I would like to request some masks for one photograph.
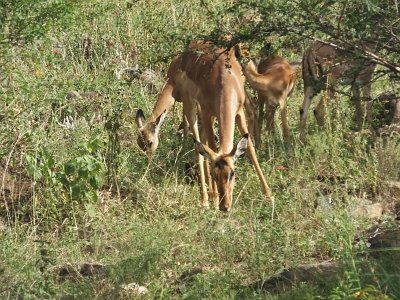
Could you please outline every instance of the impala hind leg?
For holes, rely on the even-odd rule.
[[[265,117],[265,113],[264,109],[266,102],[266,98],[260,93],[258,93],[258,135],[253,137],[255,138],[256,145],[259,145],[261,142],[261,134],[263,126],[264,119]]]
[[[247,150],[253,165],[259,178],[262,189],[264,194],[266,195],[268,199],[273,200],[272,194],[270,189],[265,179],[264,175],[260,166],[257,159],[255,149],[252,141],[252,137],[251,136],[248,140],[248,146]],[[242,109],[238,114],[236,118],[236,121],[238,125],[240,133],[243,135],[249,132],[248,131],[245,116]]]
[[[300,109],[300,140],[304,140],[305,136],[305,130],[307,118],[307,116],[313,96],[315,95],[314,88],[311,86],[306,86],[305,84],[304,93],[304,98],[302,106]]]
[[[255,141],[256,147],[259,147],[261,143],[261,137],[259,123],[257,119],[256,106],[251,95],[246,91],[246,99],[244,104],[249,131],[250,135],[254,137]]]
[[[357,130],[362,130],[364,124],[367,120],[367,123],[371,124],[373,119],[372,114],[372,102],[367,100],[370,100],[371,84],[366,84],[362,87],[363,97],[366,100],[361,99],[360,87],[356,82],[352,87],[352,101],[355,107],[356,116],[356,120]]]
[[[363,98],[366,103],[365,105],[366,113],[366,118],[370,126],[371,126],[373,119],[372,105],[373,103],[371,97],[371,82],[367,82],[369,83],[365,83],[362,87]]]
[[[323,95],[317,105],[313,112],[316,119],[318,125],[322,127],[325,123],[326,105],[326,100],[324,95]]]
[[[272,103],[268,103],[268,101],[267,100],[266,108],[266,112],[265,116],[266,122],[266,130],[268,134],[269,134],[274,131],[275,127],[275,114],[278,107],[278,106]]]
[[[287,143],[289,142],[290,134],[288,123],[287,112],[287,105],[285,99],[279,101],[279,103],[281,116],[282,128],[283,140],[284,138],[285,143]]]

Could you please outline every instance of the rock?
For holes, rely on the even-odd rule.
[[[391,197],[395,198],[395,200],[400,200],[400,182],[390,181],[392,182],[388,182],[388,187],[389,193]]]
[[[105,270],[104,265],[97,263],[82,263],[79,268],[79,273],[83,276],[93,276],[101,273]]]
[[[377,130],[377,134],[382,137],[390,137],[400,135],[400,124],[392,123],[394,124],[383,126],[385,127],[380,128]]]
[[[65,99],[68,100],[73,100],[82,98],[79,92],[75,91],[70,91],[66,94]]]
[[[356,207],[351,213],[351,215],[355,218],[356,218],[379,219],[382,215],[384,210],[383,205],[382,203],[375,203],[371,204],[363,204]]]
[[[344,263],[337,261],[331,261],[327,262],[324,262],[312,264],[307,264],[292,268],[286,269],[276,274],[268,279],[263,283],[262,288],[265,292],[270,293],[275,293],[298,283],[303,282],[314,284],[324,285],[326,283],[330,283],[333,281],[338,280],[344,271]]]
[[[127,81],[131,81],[139,77],[140,73],[141,73],[138,67],[127,67],[119,70],[115,70],[115,73],[118,80],[122,79]]]
[[[21,215],[17,208],[22,204],[27,203],[31,198],[33,194],[34,183],[33,180],[25,175],[22,169],[8,165],[2,161],[0,163],[0,177],[2,181],[0,185],[0,210],[4,209],[8,211],[11,215]]]
[[[148,293],[149,292],[147,288],[136,283],[129,283],[131,284],[121,285],[121,288],[130,293],[130,294],[137,295],[143,295]]]
[[[120,69],[116,69],[115,72],[117,79],[121,80],[125,80],[131,82],[134,80],[138,80],[143,83],[149,85],[153,89],[157,90],[161,89],[164,83],[163,77],[158,73],[148,68],[144,69],[140,69],[137,65],[136,67],[128,67]]]
[[[81,277],[82,276],[87,277],[97,275],[102,273],[106,270],[105,269],[104,265],[97,263],[89,263],[85,262],[75,267],[70,264],[63,266],[58,267],[58,275],[61,281],[69,280],[74,281]]]
[[[161,89],[164,83],[163,77],[161,75],[150,69],[145,69],[140,73],[139,78],[142,82],[150,85],[154,88],[157,89]]]
[[[102,95],[99,93],[94,91],[90,91],[88,92],[81,92],[79,93],[81,97],[81,98],[86,99],[95,99],[100,97]]]
[[[187,281],[189,280],[195,275],[202,273],[203,271],[201,267],[195,267],[186,271],[179,277],[179,281]]]
[[[1,217],[0,220],[0,233],[5,231],[6,230],[6,226],[3,221]]]
[[[78,279],[79,277],[79,273],[72,265],[68,264],[69,265],[62,266],[58,268],[58,274],[59,278],[61,281],[70,280],[74,281]]]
[[[400,246],[400,229],[395,229],[391,230],[384,230],[380,231],[378,230],[373,236],[368,239],[368,243],[369,243],[371,248],[375,249],[380,248],[394,248],[392,247],[399,248]]]
[[[65,98],[66,100],[85,99],[95,99],[101,96],[100,93],[94,91],[84,92],[70,91],[66,94]]]

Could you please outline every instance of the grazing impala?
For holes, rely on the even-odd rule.
[[[279,106],[281,113],[283,138],[287,142],[289,139],[289,130],[287,118],[287,98],[293,90],[297,76],[296,68],[290,64],[286,59],[278,56],[270,56],[262,59],[259,63],[257,68],[251,60],[244,70],[245,75],[251,87],[258,92],[258,103],[259,107],[258,128],[261,133],[264,117],[264,107],[266,104],[266,123],[267,131],[273,130],[274,124],[274,117],[276,109]],[[260,132],[256,139],[258,144],[260,141]]]
[[[364,99],[370,99],[371,81],[374,70],[376,65],[365,60],[352,58],[348,56],[342,55],[332,46],[316,41],[305,52],[303,56],[302,69],[304,84],[304,99],[300,113],[300,138],[304,139],[306,120],[308,111],[313,97],[323,90],[328,90],[329,99],[334,96],[335,86],[338,80],[341,79],[343,83],[351,85],[352,89],[352,100],[356,109],[356,120],[358,129],[361,129],[366,114],[367,121],[371,121],[372,117],[369,103],[366,109],[362,102],[360,89],[362,89]],[[314,111],[315,116],[319,125],[323,125],[325,109],[325,100],[322,98]]]
[[[206,180],[210,190],[210,196],[215,198],[217,188],[219,196],[219,208],[224,211],[228,211],[231,206],[235,174],[234,161],[247,150],[258,176],[264,193],[271,199],[271,193],[258,162],[252,141],[249,137],[244,110],[246,95],[244,85],[245,79],[242,73],[241,67],[234,54],[234,49],[229,50],[217,48],[211,43],[201,42],[195,42],[190,44],[187,50],[175,58],[168,69],[167,80],[148,122],[144,123],[143,113],[139,109],[136,119],[139,129],[139,146],[143,149],[155,150],[157,146],[159,129],[164,119],[166,113],[172,106],[175,100],[182,101],[184,116],[196,141],[195,146],[198,152],[199,170],[202,200],[202,206],[209,206]],[[219,145],[218,149],[214,138],[213,123],[215,119],[219,122]],[[235,147],[234,143],[235,120],[243,137]],[[202,123],[204,134],[200,137],[198,126],[197,112]],[[211,172],[205,163],[206,169],[204,171],[204,160],[203,155],[211,161]],[[213,179],[208,178],[211,173]]]

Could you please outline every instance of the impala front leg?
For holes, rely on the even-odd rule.
[[[267,109],[265,119],[266,117],[266,129],[269,134],[274,130],[275,125],[274,118],[277,107],[277,106],[273,104],[269,104],[267,101]]]
[[[282,131],[285,144],[289,142],[290,134],[288,123],[287,112],[287,105],[285,99],[279,101],[281,115],[282,125]]]
[[[196,141],[200,141],[200,136],[198,127],[197,114],[197,109],[196,104],[188,101],[184,103],[183,110],[188,122],[190,131],[192,132],[193,136]],[[201,198],[202,196],[201,205],[207,209],[209,206],[209,200],[208,196],[205,175],[204,162],[204,158],[197,150],[197,156],[199,171],[200,180]]]
[[[213,118],[205,112],[201,114],[202,128],[202,138],[201,142],[206,145],[215,152],[217,152],[217,147],[214,134],[213,125]],[[208,195],[214,203],[218,203],[218,191],[217,186],[215,181],[212,177],[209,163],[208,159],[205,159],[204,162],[205,181],[206,181],[209,191]]]
[[[201,204],[203,207],[208,208],[209,206],[209,197],[208,197],[206,181],[205,176],[205,170],[204,166],[205,162],[204,158],[201,154],[197,152],[198,161],[200,177],[200,183],[201,195],[202,199]],[[194,133],[194,135],[197,141],[199,137],[197,135],[197,139],[195,134]]]

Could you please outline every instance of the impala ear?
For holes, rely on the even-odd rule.
[[[167,114],[167,112],[165,109],[164,112],[157,118],[155,122],[155,126],[156,130],[159,130],[164,121]]]
[[[137,125],[139,128],[143,127],[143,124],[145,120],[144,114],[142,110],[140,109],[139,109],[136,114],[135,121]]]
[[[211,149],[207,146],[199,142],[194,139],[195,144],[194,146],[198,153],[202,155],[211,161],[213,161],[216,156],[216,153]]]
[[[235,147],[233,149],[231,152],[231,156],[232,156],[234,161],[241,156],[246,153],[248,145],[248,141],[249,135],[247,134],[245,134]]]

